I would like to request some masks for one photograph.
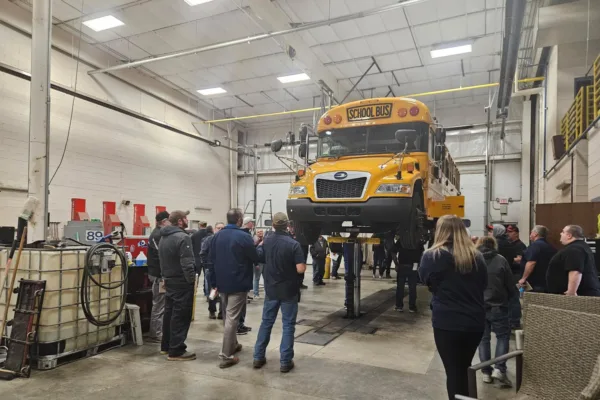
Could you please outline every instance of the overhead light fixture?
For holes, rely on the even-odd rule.
[[[467,43],[464,42],[460,43],[445,44],[434,46],[430,53],[432,58],[437,58],[468,53],[472,52],[472,42]]]
[[[306,73],[303,73],[299,74],[291,75],[279,77],[277,79],[282,83],[290,83],[308,80],[310,80],[310,78]]]
[[[206,3],[213,1],[214,0],[184,0],[188,5],[193,6],[194,6]]]
[[[112,15],[106,16],[90,20],[83,22],[84,25],[97,32],[102,31],[116,27],[124,25],[124,23]]]
[[[220,94],[226,93],[228,92],[224,89],[220,87],[215,87],[217,88],[213,88],[203,89],[197,90],[198,93],[205,96]]]

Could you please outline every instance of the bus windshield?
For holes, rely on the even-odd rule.
[[[388,154],[396,154],[404,150],[406,144],[407,152],[428,152],[429,136],[429,124],[425,122],[408,122],[404,123],[335,129],[319,133],[318,157],[337,157],[353,155]],[[401,143],[396,140],[395,133],[399,130],[412,130],[416,131],[405,135],[405,141]]]

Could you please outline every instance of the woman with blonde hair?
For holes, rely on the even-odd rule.
[[[468,379],[467,372],[484,332],[486,317],[484,302],[484,291],[487,285],[487,271],[485,261],[471,240],[461,219],[453,215],[447,215],[440,218],[437,223],[434,244],[423,255],[419,270],[420,277],[434,295],[431,302],[433,328],[436,346],[445,368],[447,379],[447,388],[449,399],[454,399],[456,395],[468,395]]]

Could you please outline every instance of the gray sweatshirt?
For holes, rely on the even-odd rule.
[[[488,284],[484,294],[484,299],[486,308],[497,307],[508,307],[510,297],[516,294],[517,289],[514,283],[511,269],[509,264],[505,258],[498,254],[497,250],[481,247],[478,250],[482,253],[487,266],[488,280]]]

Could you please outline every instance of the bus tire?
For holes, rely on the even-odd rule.
[[[403,248],[408,249],[418,249],[423,238],[424,222],[424,210],[423,193],[419,190],[413,194],[413,200],[407,227],[401,228],[403,230],[399,234],[400,241]]]
[[[297,223],[295,226],[295,232],[296,240],[302,245],[313,245],[318,239],[321,233],[321,227],[315,224],[303,223]]]

